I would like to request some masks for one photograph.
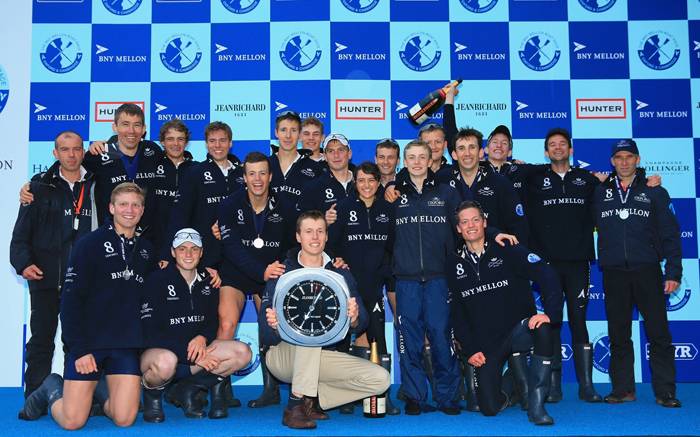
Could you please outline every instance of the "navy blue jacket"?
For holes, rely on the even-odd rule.
[[[233,165],[226,177],[214,160],[208,155],[207,160],[191,167],[187,172],[184,179],[180,185],[172,209],[169,234],[174,236],[177,231],[183,228],[190,227],[195,229],[202,235],[204,253],[200,263],[200,267],[217,267],[221,259],[221,242],[214,237],[211,228],[218,218],[218,211],[220,203],[229,196],[244,188],[243,167],[237,157],[230,155],[228,159]]]
[[[289,203],[298,207],[298,203],[301,199],[301,195],[306,183],[314,179],[323,173],[322,169],[325,163],[319,163],[310,158],[311,152],[305,149],[298,149],[299,156],[297,160],[292,164],[285,175],[282,171],[277,153],[273,153],[270,157],[270,162],[272,173],[271,192],[287,199]],[[273,151],[277,149],[273,147]]]
[[[91,172],[86,173],[82,182],[75,183],[72,192],[67,182],[60,177],[59,172],[60,163],[56,161],[46,172],[35,175],[30,182],[30,190],[34,196],[34,200],[31,204],[21,205],[13,231],[10,246],[10,262],[20,276],[25,268],[33,264],[37,265],[43,273],[43,279],[28,281],[30,290],[51,289],[60,290],[73,245],[78,239],[96,229],[97,221],[93,215],[94,203],[94,178]],[[78,216],[79,226],[77,232],[73,228],[75,213],[75,206],[83,189],[83,202]]]
[[[358,292],[356,282],[350,271],[346,269],[338,269],[332,266],[332,261],[328,260],[324,268],[330,270],[343,276],[348,286],[350,293],[350,297],[354,297],[358,306],[358,313],[357,326],[354,328],[351,327],[346,337],[338,343],[324,347],[322,349],[347,351],[352,334],[358,335],[366,330],[368,322],[368,314],[363,304],[361,297]],[[273,346],[278,344],[282,341],[277,331],[269,326],[266,321],[266,309],[272,307],[272,302],[278,279],[270,279],[266,285],[262,297],[260,312],[258,316],[260,323],[262,337],[261,340],[264,345],[269,346]],[[286,272],[302,268],[298,261],[299,250],[290,250],[288,258],[285,260]]]
[[[187,363],[187,346],[192,339],[199,335],[203,336],[208,344],[217,338],[219,290],[210,285],[211,278],[206,271],[198,272],[191,289],[173,261],[165,269],[152,272],[146,279],[143,296],[141,298],[140,314],[144,338],[144,348],[165,348],[176,354],[181,363]]]
[[[450,312],[451,326],[465,356],[469,357],[478,352],[487,353],[498,349],[507,338],[517,323],[536,314],[536,308],[529,280],[537,282],[540,287],[546,312],[552,324],[561,322],[563,300],[560,283],[554,270],[537,255],[521,245],[503,247],[488,239],[486,249],[475,264],[465,245],[450,257],[448,281],[451,295]]]
[[[356,194],[339,201],[337,208],[337,221],[329,227],[329,238],[327,247],[332,254],[343,259],[347,263],[356,279],[362,295],[376,297],[381,296],[385,278],[391,274],[391,254],[394,243],[394,206],[378,195],[369,209],[365,204]]]
[[[184,180],[185,175],[188,170],[197,163],[189,152],[185,151],[185,159],[176,167],[170,159],[164,154],[160,161],[156,167],[156,175],[152,189],[154,200],[154,209],[152,225],[153,237],[153,242],[156,249],[162,251],[160,255],[160,260],[171,260],[170,247],[173,237],[169,232],[169,219],[172,213],[172,209],[178,190],[180,182]]]
[[[345,187],[337,180],[329,170],[313,180],[305,183],[302,191],[302,195],[298,207],[299,211],[318,210],[325,213],[332,205],[337,203],[341,200],[347,198],[349,194],[355,192],[355,185],[354,181],[350,181]]]
[[[600,268],[608,268],[629,270],[666,260],[665,271],[667,280],[680,281],[682,276],[682,257],[679,225],[674,214],[669,195],[663,187],[648,187],[644,170],[638,168],[636,177],[628,190],[629,194],[623,205],[616,185],[617,175],[613,172],[607,180],[595,189],[593,204],[593,211],[598,231],[598,256]],[[627,219],[622,219],[622,214],[626,215]]]
[[[116,136],[113,136],[104,146],[106,151],[98,156],[86,153],[83,163],[84,167],[95,174],[96,186],[96,200],[98,211],[98,221],[102,225],[110,216],[108,207],[112,190],[118,185],[124,182],[133,182],[137,184],[148,192],[156,177],[156,169],[163,156],[162,150],[156,143],[146,140],[140,141],[134,160],[138,160],[134,179],[129,176],[122,160],[123,155],[119,149]],[[146,208],[139,228],[145,230],[151,223],[154,198],[147,193],[146,200]]]
[[[512,187],[512,183],[507,178],[480,166],[472,186],[468,186],[462,177],[458,165],[454,165],[448,173],[443,173],[442,177],[438,175],[438,182],[448,184],[452,187],[457,189],[462,201],[471,200],[477,201],[481,205],[490,226],[515,235],[520,242],[527,242],[529,237],[528,221],[524,213],[523,205]]]
[[[219,225],[222,239],[224,262],[222,268],[226,268],[230,275],[247,277],[250,281],[241,281],[245,283],[254,282],[253,289],[244,291],[260,292],[264,287],[264,273],[267,266],[276,260],[283,262],[290,247],[296,244],[295,231],[297,212],[293,205],[289,205],[284,197],[278,200],[278,196],[274,194],[270,196],[266,209],[258,215],[259,227],[262,223],[260,235],[256,229],[256,215],[250,203],[247,191],[242,190],[227,198],[219,208]],[[253,247],[253,242],[258,236],[264,240],[264,246],[260,249]]]
[[[459,203],[459,196],[455,189],[445,184],[438,184],[432,171],[428,170],[428,175],[423,184],[422,193],[418,193],[410,180],[403,180],[396,187],[402,195],[393,203],[395,220],[395,240],[393,252],[393,272],[396,279],[425,281],[431,279],[444,278],[447,256],[454,251],[455,235],[455,219],[454,214]]]
[[[548,166],[539,172],[530,175],[526,184],[526,207],[531,231],[530,246],[548,261],[582,261],[595,259],[593,240],[593,223],[591,211],[592,198],[596,186],[601,182],[589,172],[579,168],[570,168],[563,179]]]
[[[145,278],[155,267],[156,258],[152,245],[144,238],[125,240],[117,234],[111,223],[107,223],[77,242],[72,253],[64,284],[60,306],[63,340],[71,354],[79,357],[101,349],[141,348],[143,343],[139,307],[144,287]],[[131,276],[128,280],[123,276],[127,266]],[[128,263],[124,261],[122,247]]]

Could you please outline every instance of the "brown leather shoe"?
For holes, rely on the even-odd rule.
[[[284,409],[282,424],[293,429],[313,429],[317,427],[315,421],[308,417],[305,411],[305,407],[302,403],[293,407],[288,407]]]
[[[304,409],[306,414],[310,419],[315,420],[326,420],[330,418],[320,407],[318,403],[318,398],[313,398],[305,396],[303,401],[304,403]]]

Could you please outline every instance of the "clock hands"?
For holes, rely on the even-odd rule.
[[[321,295],[321,294],[320,290],[316,295],[309,308],[309,310],[304,316],[304,320],[301,325],[303,325],[310,316],[313,311],[315,310],[315,306],[319,299]],[[314,284],[314,287],[317,291],[318,287],[318,284]]]

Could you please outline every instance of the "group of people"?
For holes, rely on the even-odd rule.
[[[232,154],[232,130],[223,122],[211,122],[205,129],[207,160],[197,163],[186,150],[191,131],[178,119],[162,125],[159,145],[145,139],[145,116],[137,105],[124,104],[115,111],[113,138],[91,144],[86,153],[79,133],[66,130],[55,137],[54,166],[32,178],[20,191],[21,204],[11,243],[11,264],[30,285],[32,335],[26,346],[25,403],[19,418],[33,421],[48,412],[63,429],[80,429],[91,414],[105,414],[119,426],[132,425],[142,404],[144,421],[163,422],[165,400],[181,408],[187,417],[227,418],[229,408],[241,405],[232,392],[230,375],[249,364],[253,351],[234,337],[244,305],[250,297],[257,307],[263,392],[247,406],[257,408],[281,403],[279,381],[291,384],[282,423],[291,428],[312,429],[334,406],[349,414],[358,399],[385,394],[387,414],[400,414],[389,395],[391,360],[385,336],[384,291],[396,315],[401,374],[400,397],[409,416],[437,410],[450,415],[460,414],[462,400],[468,410],[491,415],[518,403],[535,424],[553,424],[544,404],[561,400],[561,320],[565,299],[581,400],[615,403],[635,400],[631,316],[635,304],[645,319],[656,403],[677,408],[673,351],[663,295],[675,291],[681,278],[680,232],[667,192],[639,166],[639,151],[633,139],[623,140],[611,146],[611,175],[596,175],[570,165],[572,142],[567,130],[551,129],[543,144],[549,164],[533,165],[512,160],[512,138],[507,127],[499,125],[485,141],[476,129],[457,129],[453,104],[455,89],[449,89],[443,125],[427,124],[403,149],[403,169],[397,173],[401,149],[390,137],[377,142],[374,161],[353,165],[350,140],[340,133],[325,134],[322,122],[287,111],[277,115],[271,156],[251,151],[242,162]],[[272,300],[278,279],[287,272],[308,267],[329,269],[343,276],[350,291],[347,307],[351,330],[341,342],[320,348],[298,347],[281,339]],[[590,262],[595,259],[593,228],[598,228],[598,261],[603,273],[610,342],[612,392],[603,399],[592,386],[592,350],[586,326]],[[64,376],[50,373],[59,314],[65,353]],[[537,314],[531,281],[539,286],[545,313]],[[376,343],[382,365],[368,361],[370,344]]]

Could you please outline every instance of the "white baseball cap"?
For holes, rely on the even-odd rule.
[[[184,228],[176,232],[172,243],[172,247],[176,248],[186,242],[191,242],[196,246],[201,248],[203,246],[201,236],[198,231],[192,228]]]

